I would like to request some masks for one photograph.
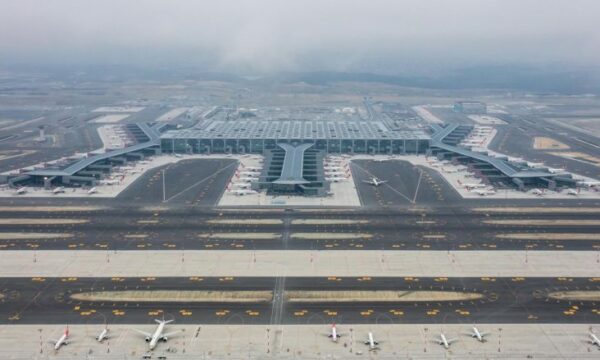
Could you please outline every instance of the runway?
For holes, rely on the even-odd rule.
[[[232,324],[275,324],[364,323],[368,324],[431,323],[594,323],[598,321],[600,283],[598,278],[490,278],[422,278],[414,277],[396,278],[286,277],[283,286],[278,285],[275,277],[247,277],[105,278],[48,278],[36,277],[32,278],[1,278],[0,283],[2,298],[0,322],[7,324],[24,324],[43,323],[56,324],[103,323],[107,321],[112,324],[135,323],[149,323],[156,317],[174,318],[179,323]],[[90,301],[77,298],[77,294],[110,291],[112,295],[125,292],[149,293],[156,292],[181,292],[182,290],[212,292],[263,292],[270,295],[266,300],[254,301],[175,301],[108,300]],[[383,299],[363,301],[337,298],[349,293],[363,296],[370,292]],[[578,301],[556,298],[573,291],[591,294],[585,301]],[[272,307],[278,301],[273,295],[278,290],[283,294],[281,313],[278,317]],[[316,292],[321,292],[325,299],[304,301],[300,294]],[[394,297],[385,298],[380,294],[384,291],[395,293]]]
[[[562,250],[597,251],[600,247],[600,212],[585,210],[577,212],[567,209],[563,212],[539,214],[535,211],[519,213],[478,211],[474,208],[465,207],[405,210],[400,211],[386,210],[376,211],[337,209],[282,210],[274,209],[240,211],[223,209],[119,209],[105,208],[94,211],[60,212],[37,212],[25,207],[23,212],[0,211],[0,250],[235,250],[435,250],[458,251],[482,250]]]

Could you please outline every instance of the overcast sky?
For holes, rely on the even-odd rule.
[[[209,66],[217,70],[272,71],[320,70],[386,72],[419,67],[467,66],[480,64],[529,63],[539,64],[558,63],[573,65],[600,63],[600,0],[338,0],[211,0],[0,0],[0,61],[9,62],[124,64]]]

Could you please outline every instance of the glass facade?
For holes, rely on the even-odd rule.
[[[275,149],[277,143],[290,143],[290,140],[258,139],[161,139],[161,150],[166,153],[262,153],[266,150],[270,150]],[[426,153],[429,147],[429,140],[417,140],[415,139],[405,140],[310,140],[306,140],[294,141],[294,143],[315,143],[315,149],[330,153],[356,153],[379,154],[413,154],[417,153],[421,154]]]

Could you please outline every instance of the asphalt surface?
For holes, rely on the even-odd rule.
[[[362,205],[366,207],[387,207],[401,205],[412,205],[419,204],[434,205],[448,203],[455,203],[462,200],[459,194],[443,179],[439,173],[427,168],[413,165],[406,161],[388,161],[358,160],[351,163],[352,172]],[[374,186],[364,182],[369,181],[374,177],[388,182],[378,186]]]
[[[12,234],[0,240],[0,250],[140,250],[223,249],[246,250],[250,249],[361,250],[578,250],[597,251],[600,247],[600,240],[594,238],[600,231],[600,213],[573,213],[566,209],[565,213],[551,214],[524,213],[520,214],[496,214],[476,212],[467,207],[409,210],[382,209],[378,210],[359,209],[355,210],[339,209],[301,211],[276,209],[239,211],[223,209],[192,208],[174,210],[109,208],[97,211],[68,213],[62,212],[0,212],[0,233],[62,233],[70,236],[48,239],[20,239]],[[539,240],[521,240],[502,237],[513,233],[543,234]],[[84,220],[79,224],[33,224],[45,219]],[[512,221],[545,220],[550,222],[542,224],[494,224],[494,220]],[[553,240],[549,234],[567,234],[567,239]],[[572,239],[570,234],[590,234],[581,239]],[[27,219],[25,223],[10,223],[18,218]],[[569,222],[587,220],[585,225]],[[307,234],[318,238],[302,238]]]
[[[37,323],[73,324],[80,323],[151,323],[154,318],[176,319],[177,323],[235,324],[256,324],[353,323],[541,323],[596,323],[598,318],[598,302],[556,300],[548,296],[550,292],[563,291],[600,290],[598,278],[324,278],[286,278],[283,286],[278,285],[277,278],[221,278],[188,277],[180,278],[0,278],[1,295],[0,323],[20,324]],[[236,291],[255,290],[280,291],[284,298],[260,303],[217,303],[137,302],[133,301],[95,302],[75,300],[70,295],[93,291],[121,291],[126,290],[189,290]],[[285,292],[292,290],[314,290],[339,291],[356,290],[428,291],[435,290],[475,293],[482,295],[476,300],[420,302],[395,300],[382,302],[316,302],[299,304],[290,302]],[[281,302],[280,316],[272,307]]]
[[[192,160],[185,160],[150,170],[145,173],[116,198],[117,202],[141,204],[146,203],[175,204],[211,206],[216,205],[225,190],[226,185],[235,172],[237,161],[230,159],[196,159]],[[163,170],[164,172],[164,192],[163,189]]]

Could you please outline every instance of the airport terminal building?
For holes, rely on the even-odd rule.
[[[403,154],[425,154],[429,148],[430,136],[421,130],[391,130],[379,121],[337,121],[315,120],[239,120],[233,121],[220,120],[205,122],[199,127],[187,129],[168,131],[161,136],[161,148],[164,153],[263,153],[277,148],[279,143],[292,144],[313,144],[313,149],[329,153]]]

